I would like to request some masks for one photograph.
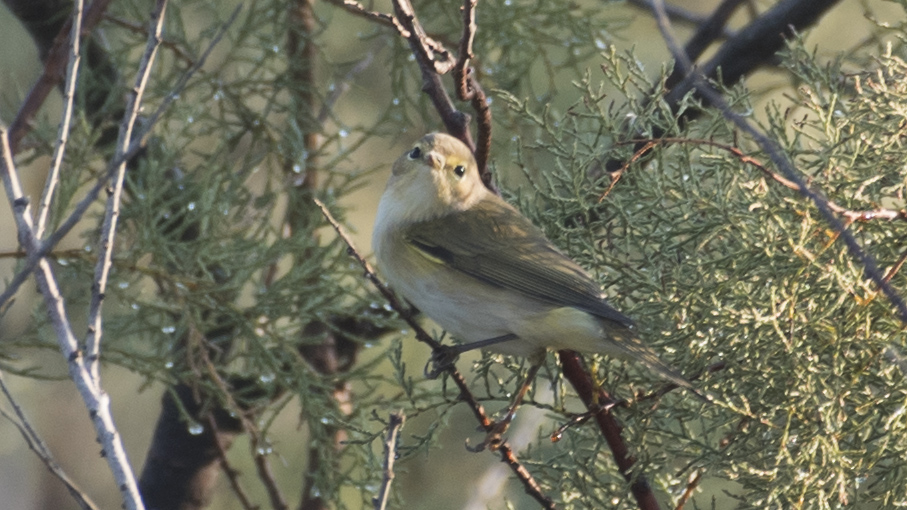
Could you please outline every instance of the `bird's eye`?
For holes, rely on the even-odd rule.
[[[414,160],[418,159],[422,156],[422,152],[420,148],[419,147],[415,147],[408,153],[408,157],[410,160]]]
[[[466,167],[462,165],[458,165],[454,167],[453,171],[455,175],[459,178],[461,178],[465,175],[466,171]]]

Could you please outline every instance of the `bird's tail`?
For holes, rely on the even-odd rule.
[[[631,329],[627,328],[626,332],[618,339],[614,342],[625,358],[642,362],[644,364],[659,377],[680,387],[688,390],[704,401],[709,402],[710,400],[702,393],[695,389],[689,381],[681,374],[669,365],[660,359],[657,354],[644,344],[634,333]]]

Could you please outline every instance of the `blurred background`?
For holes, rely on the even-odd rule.
[[[80,397],[66,375],[65,364],[50,340],[41,347],[19,345],[19,339],[33,329],[42,311],[33,282],[20,289],[13,304],[0,319],[0,352],[35,377],[5,373],[6,383],[61,465],[102,508],[119,508],[120,501]],[[505,508],[503,503],[478,487],[503,488],[523,509],[531,506],[516,483],[494,481],[510,474],[493,456],[466,452],[464,440],[481,440],[467,409],[462,405],[443,418],[450,424],[437,435],[443,455],[415,455],[399,465],[395,486],[410,508],[456,509]],[[326,59],[339,67],[319,69],[328,82],[340,84],[345,73],[371,51],[374,57],[339,98],[324,131],[342,133],[351,126],[367,125],[386,114],[386,105],[396,104],[399,85],[391,80],[388,68],[393,46],[402,44],[397,35],[323,3],[315,7],[324,22],[319,37]],[[551,76],[541,69],[530,70],[534,90],[507,90],[517,96],[533,98],[556,109],[564,109],[576,100],[573,84],[587,68],[595,74],[602,62],[601,50],[632,51],[647,74],[655,80],[670,58],[649,12],[629,4],[580,1],[583,7],[600,9],[608,38],[573,65],[574,71]],[[337,146],[352,147],[358,137],[365,139],[334,171],[354,173],[368,171],[353,191],[339,198],[357,245],[365,253],[370,253],[371,224],[392,161],[421,134],[442,128],[429,114],[400,113],[393,126],[404,125],[368,138],[353,130],[348,139],[339,138]],[[0,508],[21,510],[76,508],[63,487],[31,452],[13,425],[0,419]],[[103,368],[103,386],[111,395],[114,415],[134,467],[141,469],[158,413],[164,385],[117,363],[106,363]],[[806,48],[815,48],[821,58],[832,59],[840,52],[852,51],[875,36],[875,24],[901,18],[903,11],[895,3],[867,0],[841,3],[806,34]],[[42,68],[35,47],[20,23],[0,4],[0,120],[8,125]],[[300,464],[308,449],[305,430],[301,429],[299,401],[291,400],[271,425],[269,436],[274,443],[276,478],[286,487],[299,486]],[[496,179],[511,192],[525,181],[516,165],[509,133],[497,130],[492,158]],[[15,273],[18,257],[15,227],[5,195],[0,200],[0,280],[7,281]],[[762,105],[785,93],[790,77],[767,68],[746,81],[748,88],[757,92],[756,116],[762,115]],[[527,409],[518,419],[511,437],[520,446],[551,432],[558,424],[538,409]],[[19,168],[27,194],[34,197],[41,193],[49,158],[24,156]],[[405,337],[402,355],[417,378],[430,350]],[[169,13],[180,17],[186,34],[208,27],[204,9],[186,8]],[[52,95],[40,112],[39,124],[53,127],[62,107],[59,94]],[[85,250],[93,242],[90,230],[73,232],[57,250]],[[691,13],[708,15],[720,2],[689,0],[671,3]],[[416,416],[406,424],[406,433],[417,434],[437,418]],[[223,496],[217,498],[211,508],[240,508],[222,480]],[[248,438],[241,435],[232,450],[239,462],[248,462]],[[361,355],[363,364],[381,357],[383,346],[367,347]],[[229,38],[216,50],[208,66],[213,69],[228,52]],[[728,24],[732,30],[745,24],[749,18],[745,8]],[[675,23],[676,34],[684,41],[693,31],[688,23]],[[428,30],[447,30],[452,24],[425,18]],[[125,30],[109,20],[100,24],[100,33]],[[85,315],[70,311],[78,331],[84,331]],[[467,367],[479,357],[472,353],[461,358],[460,367]],[[410,68],[409,94],[418,95],[418,88]],[[374,2],[373,10],[390,12],[388,2]],[[460,34],[448,30],[442,40],[455,41]],[[495,33],[480,33],[488,45],[493,45]],[[535,398],[541,402],[553,398],[542,389]],[[131,8],[122,8],[111,16],[127,17]],[[473,501],[473,493],[485,493],[486,500]],[[488,90],[497,108],[499,92]],[[350,495],[350,507],[357,507],[358,495]],[[410,104],[424,102],[424,98],[408,97]],[[226,1],[221,8],[228,12],[235,3]],[[549,443],[539,442],[537,448],[555,448]],[[754,2],[762,10],[772,2]],[[479,2],[478,17],[483,18],[483,2]],[[494,85],[505,89],[507,82],[503,79]],[[261,497],[261,488],[252,488],[253,495]],[[716,492],[717,501],[731,503]],[[492,402],[490,411],[504,406]],[[388,362],[377,362],[389,372]]]

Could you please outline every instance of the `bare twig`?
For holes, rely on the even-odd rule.
[[[102,320],[101,311],[111,265],[127,162],[123,160],[118,166],[108,190],[108,198],[98,246],[99,257],[95,269],[89,313],[89,325],[85,343],[85,347],[89,370],[95,380],[99,380],[99,368],[100,344],[102,333]],[[126,107],[126,113],[120,126],[116,152],[113,159],[119,159],[129,148],[135,123],[138,117],[145,90],[160,42],[167,4],[167,0],[157,0],[152,16],[153,30],[151,30],[145,52],[140,62],[134,86],[129,95]]]
[[[456,109],[451,100],[441,80],[441,76],[449,71],[454,67],[456,62],[448,51],[439,43],[428,37],[418,21],[412,6],[408,0],[394,0],[393,4],[396,18],[409,35],[406,36],[413,54],[419,66],[423,80],[422,89],[429,97],[440,116],[448,133],[464,142],[475,153],[475,146],[468,128],[470,119],[468,115]]]
[[[2,371],[0,371],[0,389],[15,412],[16,418],[9,415],[0,408],[0,414],[9,421],[17,428],[29,447],[39,458],[43,462],[50,472],[62,482],[72,496],[83,510],[97,510],[98,508],[86,493],[82,491],[55,460],[47,446],[37,433],[12,395],[4,380]]]
[[[75,93],[76,84],[80,61],[80,46],[84,0],[76,0],[74,4],[71,25],[69,48],[70,49],[63,96],[64,103],[50,170],[41,197],[36,224],[35,236],[39,238],[43,236],[52,201],[54,191],[58,182],[60,169],[68,140]]]
[[[873,257],[864,251],[853,235],[835,213],[826,197],[808,187],[792,163],[783,153],[778,143],[755,128],[743,117],[733,112],[723,96],[712,88],[701,73],[693,68],[692,64],[680,48],[672,33],[669,20],[664,10],[663,0],[652,0],[657,23],[664,39],[678,65],[682,67],[688,79],[692,79],[696,90],[713,106],[722,112],[723,116],[735,124],[738,128],[751,136],[788,180],[795,184],[802,196],[815,204],[826,221],[839,235],[853,257],[857,259],[863,267],[865,276],[874,282],[888,298],[895,308],[902,323],[907,324],[907,304],[884,277]],[[832,0],[825,1],[834,4]]]
[[[343,94],[347,92],[350,88],[354,78],[366,70],[372,63],[376,55],[382,48],[385,44],[373,43],[370,47],[370,51],[361,60],[355,64],[333,88],[322,104],[317,117],[317,121],[321,124],[328,120],[333,107]]]
[[[477,0],[463,0],[463,33],[460,40],[458,57],[454,59],[450,52],[440,43],[427,35],[418,20],[409,0],[393,0],[395,16],[378,13],[365,9],[361,3],[349,0],[328,0],[334,4],[354,14],[395,28],[399,34],[408,40],[413,54],[419,66],[422,78],[422,89],[430,98],[448,133],[463,141],[475,155],[483,182],[492,192],[499,193],[492,183],[492,177],[487,165],[491,143],[491,113],[486,95],[468,62],[473,58],[472,47],[476,29],[475,20],[475,11]],[[470,116],[455,107],[441,79],[442,75],[452,71],[458,98],[470,102],[478,118],[477,127],[478,143],[474,142],[469,129]]]
[[[153,129],[164,113],[179,96],[190,80],[202,67],[210,54],[236,19],[242,7],[242,3],[236,7],[228,20],[223,24],[193,68],[184,73],[153,114],[143,122],[143,129],[131,139],[128,149],[119,157],[112,160],[105,171],[100,175],[95,184],[76,205],[68,216],[52,235],[48,236],[33,252],[29,252],[27,260],[0,295],[0,309],[12,297],[38,265],[40,260],[48,254],[71,230],[81,219],[116,172],[120,165],[129,161],[144,149]]]
[[[405,38],[409,37],[409,33],[398,21],[394,16],[366,9],[361,3],[353,0],[326,0],[330,3],[343,9],[352,14],[386,26],[393,27]]]
[[[393,292],[380,281],[371,266],[356,249],[346,232],[320,200],[313,200],[329,223],[348,247],[348,252],[363,268],[365,277],[376,287],[391,307],[413,330],[418,340],[428,345],[436,352],[443,347],[439,342],[426,333],[416,320],[414,310],[403,305]],[[553,501],[543,493],[539,485],[525,467],[521,465],[505,440],[498,448],[501,458],[511,469],[523,485],[526,491],[543,507],[549,509],[556,508]],[[469,389],[465,379],[453,364],[448,364],[445,370],[460,392],[460,399],[468,405],[482,428],[487,432],[492,431],[494,423],[488,418],[483,407]]]
[[[487,97],[475,76],[474,70],[470,65],[470,60],[474,58],[473,51],[473,44],[476,30],[475,15],[477,0],[465,0],[462,7],[463,15],[463,31],[460,42],[458,58],[453,68],[453,76],[458,98],[463,101],[469,101],[477,115],[477,141],[474,152],[480,174],[485,185],[497,193],[492,181],[492,176],[487,166],[490,153],[491,141],[491,114]]]
[[[69,60],[66,49],[69,45],[66,35],[70,34],[71,21],[67,23],[61,30],[47,56],[44,62],[44,67],[41,75],[33,86],[9,128],[9,142],[12,153],[16,154],[19,143],[29,129],[29,124],[53,89],[63,77],[63,70]],[[81,18],[81,35],[83,36],[99,22],[112,0],[96,0],[88,6]]]
[[[149,35],[148,28],[139,24],[123,18],[105,12],[104,19],[114,24],[140,34]],[[194,58],[177,44],[166,39],[161,39],[160,45],[168,49],[179,59],[191,67],[196,65]]]
[[[76,385],[92,419],[98,439],[102,446],[102,454],[107,460],[123,499],[126,510],[140,510],[144,508],[128,458],[110,411],[110,398],[89,372],[68,318],[63,297],[60,293],[51,266],[45,258],[39,258],[35,274],[38,287],[44,299],[49,318],[57,337],[59,347],[68,363],[70,377]],[[0,165],[7,196],[12,206],[20,243],[30,255],[41,249],[41,241],[34,236],[34,224],[29,208],[29,200],[24,196],[13,161],[7,130],[0,127],[0,150],[2,154]]]
[[[396,445],[399,433],[405,422],[405,415],[402,410],[389,414],[388,430],[386,436],[385,443],[384,472],[383,481],[379,490],[379,494],[374,500],[374,504],[375,510],[385,510],[390,496],[390,486],[395,476],[394,469],[394,463],[396,459],[397,452]]]

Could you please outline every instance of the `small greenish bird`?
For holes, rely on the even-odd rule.
[[[390,286],[451,334],[465,342],[500,353],[543,359],[545,349],[567,349],[590,353],[601,353],[641,362],[663,378],[687,389],[691,384],[639,340],[631,320],[607,304],[599,286],[586,271],[558,249],[523,215],[483,185],[474,156],[464,143],[444,133],[427,134],[396,161],[379,206],[373,233],[373,247],[379,268]]]

